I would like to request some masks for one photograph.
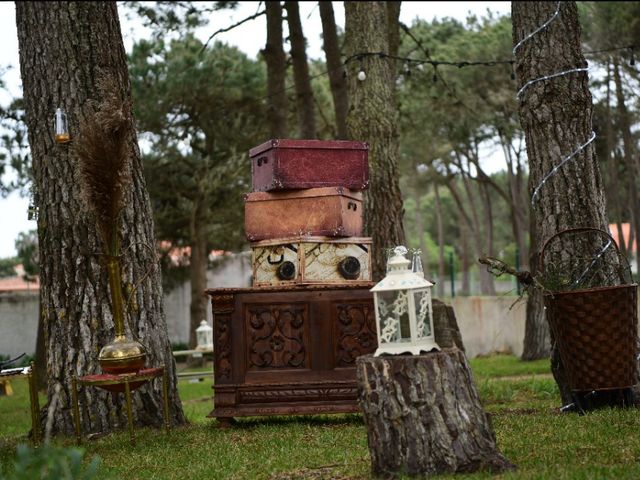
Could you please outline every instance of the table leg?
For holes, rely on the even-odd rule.
[[[75,430],[77,446],[81,444],[80,419],[78,400],[77,385],[77,379],[74,375],[72,378],[72,393],[73,411]]]
[[[40,443],[40,435],[39,406],[37,387],[37,380],[33,361],[31,365],[30,373],[28,378],[29,384],[30,397],[31,415],[34,444],[37,445]]]
[[[125,388],[126,404],[129,430],[131,443],[133,445],[135,445],[135,441],[133,427],[131,393],[130,387],[128,379],[125,379]]]
[[[168,379],[167,368],[165,367],[163,371],[163,375],[162,379],[163,385],[163,406],[165,429],[168,434],[168,432],[170,427],[169,414],[168,386]]]

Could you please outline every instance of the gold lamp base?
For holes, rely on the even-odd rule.
[[[106,373],[117,374],[132,373],[137,372],[144,367],[146,358],[146,350],[144,346],[135,340],[130,340],[123,336],[117,336],[114,341],[101,349],[99,356],[99,360],[102,370]]]

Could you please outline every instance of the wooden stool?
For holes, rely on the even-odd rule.
[[[129,431],[131,444],[135,446],[132,411],[131,392],[145,383],[155,378],[162,378],[163,386],[163,409],[165,428],[168,433],[170,426],[169,420],[168,389],[167,372],[165,366],[156,368],[144,369],[134,373],[120,374],[103,374],[89,375],[78,378],[74,376],[72,379],[72,399],[74,406],[74,420],[77,444],[80,445],[81,441],[81,434],[80,417],[78,395],[77,389],[78,385],[92,386],[104,389],[113,392],[125,392],[126,405]]]

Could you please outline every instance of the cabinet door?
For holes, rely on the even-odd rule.
[[[331,304],[334,345],[334,364],[335,368],[355,367],[355,361],[358,356],[375,352],[377,346],[377,338],[373,302],[369,300],[358,301],[348,300],[341,301],[337,300]]]
[[[249,303],[244,305],[244,310],[246,349],[246,372],[259,371],[297,370],[310,368],[309,335],[310,324],[309,317],[309,305],[305,302],[297,303]]]

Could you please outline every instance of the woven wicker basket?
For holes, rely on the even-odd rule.
[[[545,293],[544,298],[547,318],[557,343],[560,355],[567,374],[570,387],[574,392],[628,388],[636,384],[637,352],[637,284],[626,284],[615,286],[560,292]],[[545,244],[539,257],[542,266],[545,249],[553,238],[567,232],[596,231],[608,237],[618,252],[619,257],[623,259],[613,238],[607,233],[601,230],[586,228],[563,231],[553,236]]]

